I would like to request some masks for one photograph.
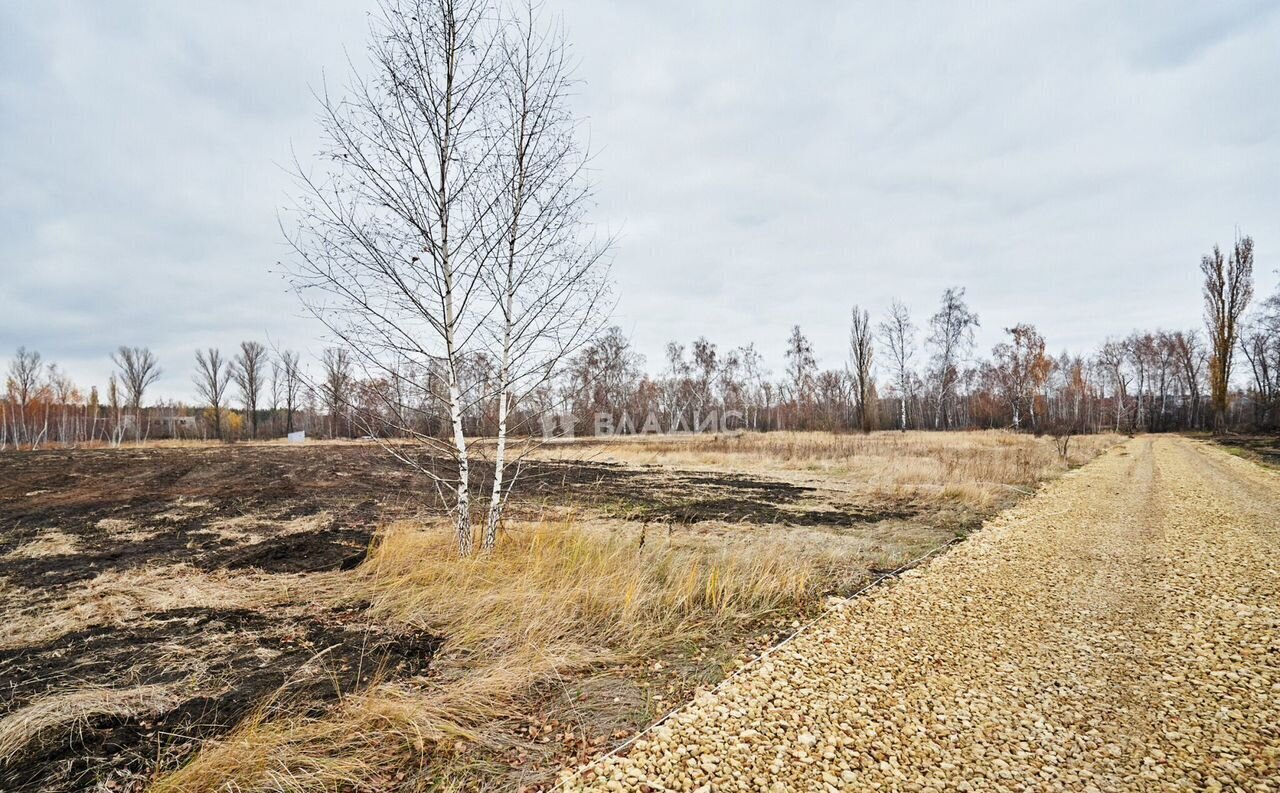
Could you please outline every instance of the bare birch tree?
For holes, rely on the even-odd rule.
[[[974,331],[979,325],[978,315],[970,310],[964,299],[965,290],[960,287],[951,287],[944,291],[939,310],[929,320],[931,332],[926,344],[933,349],[931,375],[933,380],[935,407],[935,428],[948,429],[952,419],[951,413],[957,384],[960,378],[960,364],[971,353],[974,343]]]
[[[1188,425],[1193,428],[1199,426],[1202,407],[1202,394],[1201,390],[1202,374],[1205,362],[1205,356],[1197,331],[1176,331],[1172,337],[1173,350],[1176,365],[1189,394],[1191,405],[1187,420]]]
[[[298,352],[286,350],[281,353],[280,361],[283,377],[283,396],[285,405],[286,423],[285,429],[286,433],[294,433],[294,416],[299,407],[303,378]]]
[[[193,379],[199,396],[205,402],[210,405],[213,415],[214,435],[216,439],[222,439],[222,429],[221,414],[224,396],[230,377],[224,360],[220,351],[215,348],[209,348],[206,352],[197,350],[196,355],[197,372]]]
[[[447,443],[411,427],[397,428],[430,449],[453,458],[453,473],[442,473],[432,461],[388,444],[387,450],[432,479],[440,496],[451,506],[460,554],[472,552],[470,461],[463,426],[464,402],[457,369],[477,330],[476,314],[484,262],[492,258],[495,241],[487,234],[497,196],[485,194],[485,182],[498,145],[489,114],[497,87],[493,8],[482,0],[384,0],[372,21],[371,76],[354,75],[346,99],[320,95],[326,172],[317,176],[297,168],[302,195],[293,209],[296,230],[285,232],[295,251],[294,284],[307,307],[354,356],[360,369],[405,386],[390,393],[420,392],[426,401],[443,400],[450,418],[451,436]],[[442,395],[405,374],[430,370],[438,360],[447,376]]]
[[[351,394],[353,377],[349,351],[344,348],[327,348],[322,355],[322,365],[324,377],[317,390],[321,393],[329,418],[329,436],[336,439],[344,428],[351,411]]]
[[[273,437],[277,435],[277,419],[284,388],[284,370],[280,360],[271,360],[270,366],[268,419],[268,434]]]
[[[911,361],[915,353],[916,328],[905,305],[894,299],[884,320],[879,325],[879,330],[882,341],[889,350],[895,374],[895,387],[899,395],[900,408],[899,413],[899,430],[905,432],[907,428],[907,401],[910,395],[912,376]]]
[[[1020,324],[1005,330],[1011,341],[998,343],[993,349],[993,370],[1001,391],[1012,411],[1012,425],[1015,430],[1021,429],[1024,407],[1030,415],[1033,425],[1035,421],[1034,397],[1036,390],[1048,377],[1052,363],[1045,353],[1046,343],[1035,327],[1029,324]]]
[[[525,395],[544,384],[557,365],[599,329],[600,299],[604,293],[601,260],[608,246],[583,237],[583,217],[591,194],[583,174],[585,160],[574,139],[575,123],[566,103],[573,84],[565,45],[558,32],[542,24],[531,4],[501,28],[497,49],[498,94],[494,99],[496,124],[501,134],[493,177],[495,238],[501,241],[485,274],[495,308],[497,375],[497,433],[494,474],[481,549],[492,550],[506,497],[503,487],[507,457],[508,421],[512,407]]]
[[[1209,366],[1210,396],[1214,419],[1214,433],[1226,432],[1228,400],[1234,352],[1239,339],[1241,320],[1253,294],[1253,239],[1247,236],[1237,240],[1230,255],[1226,257],[1216,244],[1211,255],[1202,257],[1201,268],[1204,280],[1205,319],[1210,349]]]
[[[162,372],[155,356],[148,348],[120,346],[111,358],[118,368],[128,403],[132,407],[136,443],[141,441],[143,429],[142,404],[146,390],[158,379]]]
[[[1275,294],[1264,300],[1241,335],[1240,346],[1254,378],[1255,425],[1264,429],[1272,429],[1275,425],[1274,415],[1280,404],[1280,289]]]
[[[801,330],[800,325],[794,325],[788,339],[785,354],[787,365],[786,369],[792,391],[792,399],[801,420],[811,411],[815,399],[818,373],[817,360],[811,343]]]
[[[384,0],[372,23],[371,76],[354,75],[346,99],[321,94],[325,173],[316,177],[298,168],[302,196],[293,210],[297,230],[285,232],[297,253],[293,281],[308,308],[323,321],[373,387],[363,390],[358,420],[380,422],[382,433],[410,438],[416,445],[384,444],[387,451],[430,478],[453,517],[459,553],[472,553],[472,457],[463,421],[497,398],[500,429],[499,473],[505,465],[506,419],[523,392],[548,376],[552,364],[588,336],[599,290],[591,286],[602,249],[580,239],[581,216],[589,196],[565,101],[571,84],[561,39],[543,30],[530,7],[519,18],[484,0]],[[501,473],[497,474],[483,542],[491,548],[506,491]],[[467,379],[482,357],[498,361],[498,375]],[[447,438],[435,432],[437,405],[447,417]]]
[[[116,373],[111,373],[108,382],[108,401],[110,417],[110,433],[108,437],[109,445],[113,448],[118,447],[123,439],[124,429],[121,419],[121,397],[118,379]]]
[[[29,351],[24,347],[19,347],[14,360],[10,362],[7,385],[14,407],[12,422],[15,445],[20,448],[24,441],[29,443],[31,433],[27,425],[28,417],[28,407],[38,388],[40,376],[43,370],[42,358],[38,351]]]

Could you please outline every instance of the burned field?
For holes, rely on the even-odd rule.
[[[73,790],[114,776],[122,785],[149,776],[155,764],[179,762],[202,737],[224,731],[272,697],[317,704],[358,686],[381,666],[414,675],[424,669],[439,641],[433,637],[388,634],[362,619],[358,610],[299,604],[257,610],[235,601],[236,572],[253,573],[259,586],[270,577],[352,569],[363,559],[385,502],[393,505],[396,475],[363,449],[296,450],[262,447],[49,452],[0,456],[0,577],[7,624],[0,643],[0,780],[2,789]],[[194,582],[209,572],[224,576],[190,606],[180,590],[148,603],[156,584]],[[95,609],[96,585],[110,589],[102,609]]]
[[[1209,436],[1208,439],[1227,448],[1232,453],[1272,467],[1280,467],[1280,434],[1275,434],[1255,433],[1257,434],[1235,434],[1219,436]]]
[[[4,619],[0,627],[0,790],[59,791],[107,785],[113,790],[140,790],[191,761],[205,742],[228,735],[245,722],[269,722],[276,717],[321,718],[342,701],[367,689],[435,681],[440,653],[454,648],[447,678],[473,654],[453,647],[450,623],[435,625],[430,601],[408,614],[365,598],[396,600],[404,587],[355,586],[376,579],[368,556],[388,527],[435,521],[432,489],[372,445],[335,443],[301,446],[257,445],[58,451],[0,455],[0,585]],[[542,456],[523,465],[510,508],[512,533],[570,513],[614,553],[646,535],[663,538],[680,564],[697,566],[714,551],[723,565],[738,546],[777,565],[776,547],[825,554],[800,574],[791,600],[762,599],[758,614],[732,606],[733,625],[707,630],[728,647],[696,649],[696,663],[657,663],[698,680],[715,679],[725,659],[769,639],[759,620],[787,620],[826,594],[850,589],[869,575],[977,525],[985,511],[896,491],[848,492],[819,477],[608,461],[588,447]],[[545,784],[560,763],[576,761],[623,726],[636,728],[694,684],[666,680],[614,686],[597,694],[603,703],[625,700],[635,707],[568,730],[564,748],[532,739],[523,750],[488,746],[489,763],[529,764],[517,774],[485,772],[497,789]],[[348,789],[420,789],[433,784],[423,773],[352,786]],[[411,582],[413,563],[397,559],[397,570]],[[590,703],[574,702],[572,712],[590,711]]]

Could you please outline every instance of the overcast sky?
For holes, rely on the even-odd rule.
[[[785,337],[795,322],[812,338],[822,366],[844,364],[850,306],[858,302],[878,314],[897,295],[923,323],[945,286],[962,285],[983,323],[979,343],[986,350],[1015,322],[1034,322],[1054,347],[1082,351],[1133,328],[1199,326],[1198,259],[1216,242],[1229,245],[1237,227],[1257,239],[1259,294],[1273,290],[1280,255],[1280,5],[1274,2],[827,3],[546,0],[562,17],[584,81],[576,107],[595,153],[596,221],[619,235],[613,269],[619,300],[615,318],[657,371],[665,341],[706,336],[724,348],[754,340],[780,375]],[[0,4],[0,363],[19,345],[38,349],[85,385],[106,383],[109,352],[120,343],[152,346],[166,371],[156,396],[190,398],[193,350],[256,338],[318,353],[319,334],[273,271],[285,254],[276,216],[291,187],[283,168],[293,147],[305,158],[317,148],[313,86],[346,79],[345,49],[362,66],[368,4],[360,2],[101,3],[41,1]]]

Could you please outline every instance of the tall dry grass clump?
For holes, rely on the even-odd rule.
[[[386,528],[353,580],[346,597],[370,603],[369,612],[376,620],[442,636],[446,642],[427,679],[375,685],[345,697],[324,716],[287,715],[297,710],[272,703],[225,738],[208,742],[193,762],[157,782],[155,791],[331,790],[380,784],[404,769],[431,770],[432,780],[449,779],[457,745],[510,746],[514,738],[499,725],[521,711],[538,685],[589,668],[641,658],[779,613],[793,613],[817,600],[832,579],[830,569],[841,561],[838,551],[785,543],[765,537],[732,544],[673,540],[661,531],[647,537],[580,524],[572,518],[511,524],[503,541],[492,555],[459,559],[449,529],[402,522]]]
[[[512,525],[499,549],[489,557],[459,560],[446,532],[417,530],[411,523],[394,525],[378,542],[365,565],[371,612],[379,618],[445,634],[456,647],[483,654],[507,653],[526,647],[580,647],[597,656],[657,649],[673,636],[686,637],[715,628],[719,622],[793,606],[809,597],[819,584],[819,556],[795,554],[786,544],[766,538],[732,545],[674,544],[658,531],[641,547],[637,534],[598,529],[566,519]]]

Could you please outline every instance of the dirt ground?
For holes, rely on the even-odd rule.
[[[344,575],[360,565],[380,525],[431,511],[430,490],[372,444],[321,444],[298,447],[244,444],[232,446],[56,451],[0,454],[0,588],[4,620],[0,628],[0,790],[141,790],[154,773],[179,766],[206,738],[223,734],[251,713],[319,709],[371,682],[429,675],[432,657],[449,637],[400,632],[370,620],[359,603],[340,606],[301,593],[341,589]],[[982,514],[896,496],[853,498],[818,481],[604,462],[589,458],[532,460],[521,472],[511,513],[531,515],[571,507],[625,523],[666,525],[668,531],[805,530],[840,536],[912,536],[905,549],[935,544],[979,524]]]

